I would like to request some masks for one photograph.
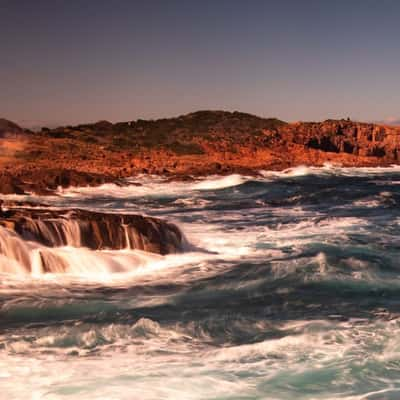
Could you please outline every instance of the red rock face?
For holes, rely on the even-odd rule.
[[[328,121],[320,123],[303,123],[294,125],[289,128],[293,131],[293,138],[294,142],[301,144],[308,148],[321,150],[325,152],[341,153],[345,153],[363,157],[376,157],[388,162],[397,162],[399,159],[400,133],[399,128],[347,121]]]
[[[345,120],[329,120],[317,123],[302,122],[290,124],[273,118],[267,119],[236,112],[202,111],[174,118],[147,121],[141,120],[115,124],[105,121],[73,127],[62,127],[51,130],[45,128],[39,133],[28,135],[23,150],[16,152],[13,160],[0,161],[0,193],[31,191],[44,193],[54,190],[59,186],[80,185],[96,185],[141,173],[160,174],[182,179],[189,175],[226,174],[235,172],[242,173],[255,173],[260,169],[282,169],[299,165],[322,165],[326,162],[340,163],[344,166],[386,166],[400,161],[400,128]]]

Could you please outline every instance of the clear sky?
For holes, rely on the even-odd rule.
[[[28,125],[65,124],[100,120],[121,121],[179,115],[199,109],[215,109],[236,110],[293,121],[346,117],[361,120],[381,120],[400,117],[400,1],[394,0],[162,0],[47,0],[0,0],[0,116]]]

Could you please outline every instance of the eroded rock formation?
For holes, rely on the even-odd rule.
[[[237,112],[211,111],[201,111],[178,117],[147,121],[143,120],[115,123],[104,121],[92,124],[45,129],[26,138],[23,148],[0,160],[0,193],[25,192],[47,193],[59,187],[95,185],[142,173],[167,175],[172,178],[180,178],[190,175],[249,173],[262,169],[283,169],[300,165],[312,165],[319,166],[328,161],[346,166],[386,166],[400,161],[400,127],[389,126],[343,120],[327,120],[323,122],[310,122],[288,123],[272,118],[261,118],[253,115]]]
[[[356,156],[367,157],[375,157],[389,162],[391,161],[395,162],[399,161],[400,153],[400,131],[398,127],[382,126],[369,123],[364,123],[354,122],[347,120],[328,120],[320,123],[301,123],[292,125],[291,129],[293,132],[293,141],[308,148],[320,150],[326,152],[352,154]]]
[[[84,247],[95,250],[108,249],[118,250],[127,248],[162,254],[175,253],[183,250],[184,238],[178,227],[173,224],[154,218],[137,215],[121,215],[100,213],[81,210],[56,211],[44,209],[15,208],[5,209],[0,213],[0,225],[15,232],[25,240],[34,241],[49,247],[67,246]]]

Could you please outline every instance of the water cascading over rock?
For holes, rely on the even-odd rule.
[[[184,236],[176,225],[154,218],[137,215],[122,215],[93,212],[78,209],[70,210],[55,210],[17,207],[6,209],[0,212],[0,258],[3,272],[15,271],[36,272],[40,273],[53,272],[64,272],[70,269],[64,253],[55,249],[66,246],[93,250],[120,250],[124,249],[141,250],[162,255],[183,251],[184,241]],[[85,254],[93,257],[87,250]]]

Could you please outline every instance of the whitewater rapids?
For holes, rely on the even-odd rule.
[[[328,165],[322,168],[301,167],[280,172],[262,171],[255,177],[236,175],[200,178],[190,182],[168,182],[158,177],[138,177],[128,180],[124,186],[108,184],[95,188],[62,188],[55,196],[2,196],[7,199],[44,203],[51,209],[75,208],[120,214],[143,213],[173,222],[183,231],[191,247],[181,254],[159,255],[129,248],[93,250],[72,241],[65,246],[49,248],[33,241],[28,241],[0,228],[0,247],[14,252],[0,255],[0,398],[11,399],[194,399],[320,399],[375,400],[400,398],[400,167],[382,168],[344,168]],[[54,268],[50,274],[42,269],[38,256],[43,251],[54,255]],[[21,257],[32,266],[32,274],[21,268]],[[68,265],[67,269],[56,269],[57,259]]]

